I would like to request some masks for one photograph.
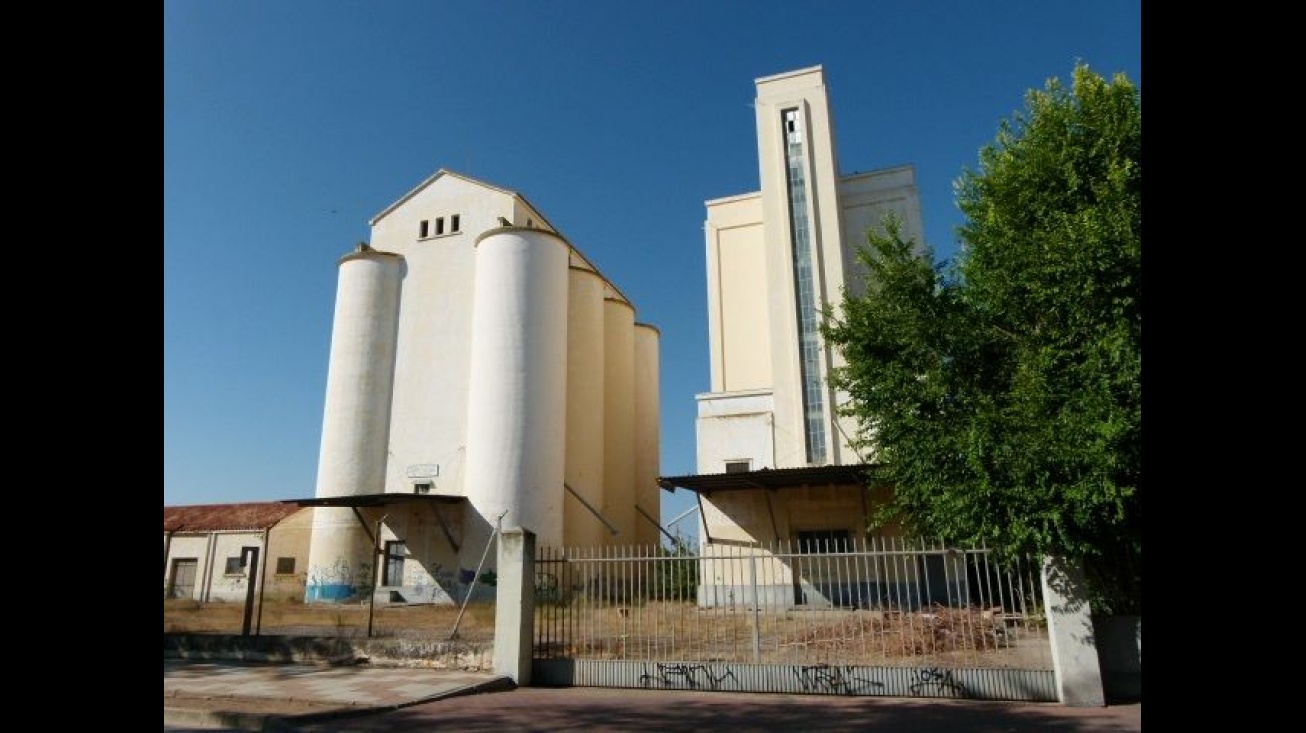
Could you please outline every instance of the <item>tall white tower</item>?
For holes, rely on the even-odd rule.
[[[358,250],[339,259],[337,296],[333,325],[317,482],[315,497],[324,498],[384,492],[397,326],[403,258],[395,254],[379,252],[361,244]],[[321,507],[314,509],[313,532],[306,583],[306,601],[333,601],[348,598],[371,583],[372,542],[349,508]]]
[[[854,291],[860,286],[855,253],[867,230],[881,225],[883,215],[892,211],[902,219],[904,235],[923,241],[919,196],[911,166],[843,176],[838,170],[833,121],[824,69],[816,66],[755,79],[755,114],[761,190],[708,201],[706,224],[711,391],[698,396],[698,471],[702,473],[857,464],[864,460],[848,445],[853,426],[841,422],[836,409],[845,399],[830,389],[828,376],[842,358],[820,338],[822,312],[841,303],[844,287]]]

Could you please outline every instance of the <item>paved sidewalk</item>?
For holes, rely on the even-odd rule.
[[[202,662],[164,659],[164,725],[243,730],[277,729],[269,720],[316,719],[383,711],[448,697],[513,687],[511,680],[492,673],[426,668],[315,665],[311,664],[266,664],[223,661]]]
[[[691,731],[728,730],[734,733],[789,731],[868,731],[872,733],[918,733],[926,730],[959,733],[1141,733],[1141,703],[1093,708],[1074,708],[1056,704],[905,698],[589,688],[514,687],[510,680],[490,673],[398,667],[257,664],[165,660],[165,731],[212,729],[314,733],[384,733],[428,731],[486,732],[625,731]]]

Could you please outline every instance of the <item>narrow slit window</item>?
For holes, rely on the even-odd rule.
[[[460,228],[460,215],[455,215],[450,216],[450,229],[451,233],[455,233],[459,232]]]
[[[444,226],[445,222],[443,217],[440,217],[435,220],[435,235],[438,236],[444,234]]]
[[[421,220],[419,227],[419,235],[422,239],[429,236],[429,221],[425,220]]]
[[[818,530],[816,531],[799,531],[798,536],[800,553],[808,553],[847,552],[850,546],[851,533],[847,530]]]

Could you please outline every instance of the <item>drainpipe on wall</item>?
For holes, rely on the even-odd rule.
[[[168,593],[168,567],[170,552],[170,546],[171,540],[174,534],[182,528],[180,527],[168,531],[165,538],[164,561],[164,592],[166,600]]]
[[[373,622],[375,606],[375,598],[380,575],[380,565],[384,558],[382,558],[381,537],[382,524],[388,517],[388,512],[376,521],[376,530],[374,536],[372,581],[369,596],[368,624],[367,629],[367,638],[371,639],[373,632]]]
[[[266,569],[270,547],[269,545],[270,527],[263,530],[263,556],[261,559],[261,566],[259,573],[258,610],[254,633],[255,637],[261,634],[261,620],[264,598],[264,593],[266,582]]]
[[[199,601],[204,602],[209,602],[211,595],[211,581],[215,564],[214,556],[216,549],[216,543],[217,531],[210,531],[208,538],[208,544],[206,554],[205,572]]]

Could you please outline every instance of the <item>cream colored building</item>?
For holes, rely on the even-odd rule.
[[[189,599],[204,602],[216,601],[245,602],[253,578],[255,596],[259,601],[303,598],[304,593],[312,512],[283,502],[242,503],[164,507],[164,599]],[[257,550],[257,558],[250,551]]]
[[[441,169],[372,219],[370,242],[341,257],[315,496],[297,503],[315,508],[305,600],[337,601],[355,598],[376,581],[379,601],[460,602],[469,595],[491,593],[494,529],[523,526],[536,534],[538,545],[656,544],[659,530],[658,330],[638,320],[634,304],[537,209],[519,193]]]
[[[836,547],[865,536],[870,502],[862,480],[862,467],[875,457],[858,455],[848,442],[855,425],[835,412],[847,398],[829,387],[827,375],[841,363],[839,354],[823,342],[818,331],[823,309],[839,305],[845,287],[855,293],[861,285],[855,249],[889,212],[901,219],[904,236],[924,242],[919,194],[911,165],[851,175],[840,172],[825,72],[820,65],[757,79],[754,103],[761,190],[707,201],[705,222],[711,390],[697,396],[697,475],[662,478],[663,488],[695,491],[701,508],[700,539],[707,554],[717,545],[789,542],[800,548]],[[803,595],[788,568],[778,566],[764,570],[767,597],[780,604]],[[716,577],[710,565],[704,565],[704,599],[731,590],[731,580]]]

